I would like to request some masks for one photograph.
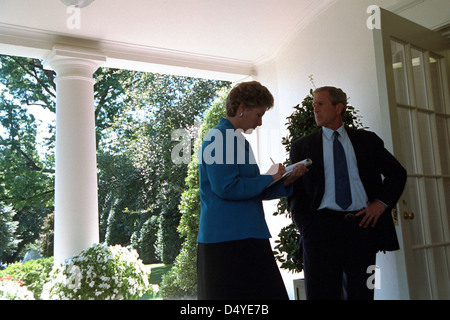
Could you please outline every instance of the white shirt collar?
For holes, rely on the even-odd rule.
[[[334,132],[334,130],[324,127],[322,127],[323,133],[326,137],[326,138],[331,140]],[[340,135],[342,139],[343,138],[346,136],[346,133],[344,125],[343,125],[336,130]]]

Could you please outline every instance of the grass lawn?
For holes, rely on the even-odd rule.
[[[162,280],[162,276],[168,272],[172,267],[174,265],[170,264],[167,265],[163,264],[152,264],[147,266],[151,271],[149,282],[152,284],[155,284],[160,285],[160,284]]]
[[[150,265],[146,265],[147,268],[151,271],[149,281],[150,284],[155,285],[160,285],[162,281],[162,276],[168,272],[172,267],[172,264],[152,264]],[[150,296],[152,295],[146,294],[140,298],[142,299],[140,300],[147,300],[160,299],[159,297],[159,293],[155,297]]]

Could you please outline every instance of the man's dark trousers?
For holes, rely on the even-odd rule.
[[[311,222],[305,230],[302,236],[303,261],[304,265],[306,295],[308,300],[322,299],[327,300],[345,299],[352,300],[372,300],[374,295],[373,284],[369,279],[374,269],[369,267],[375,265],[376,257],[376,251],[371,240],[373,229],[369,227],[365,228],[358,225],[361,219],[350,215],[346,218],[345,213],[323,210],[313,215]]]

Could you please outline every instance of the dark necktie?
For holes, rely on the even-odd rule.
[[[334,170],[335,174],[335,189],[336,203],[344,210],[348,208],[352,202],[348,170],[347,165],[345,154],[343,147],[338,138],[339,134],[336,130],[333,135],[334,139],[333,144]]]

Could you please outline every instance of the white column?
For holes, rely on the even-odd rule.
[[[54,256],[55,264],[63,262],[67,258],[79,253],[84,249],[99,241],[96,143],[94,105],[93,73],[107,59],[103,56],[84,52],[70,48],[55,47],[45,64],[55,70],[57,76],[55,80],[56,84],[56,166],[55,189]]]

